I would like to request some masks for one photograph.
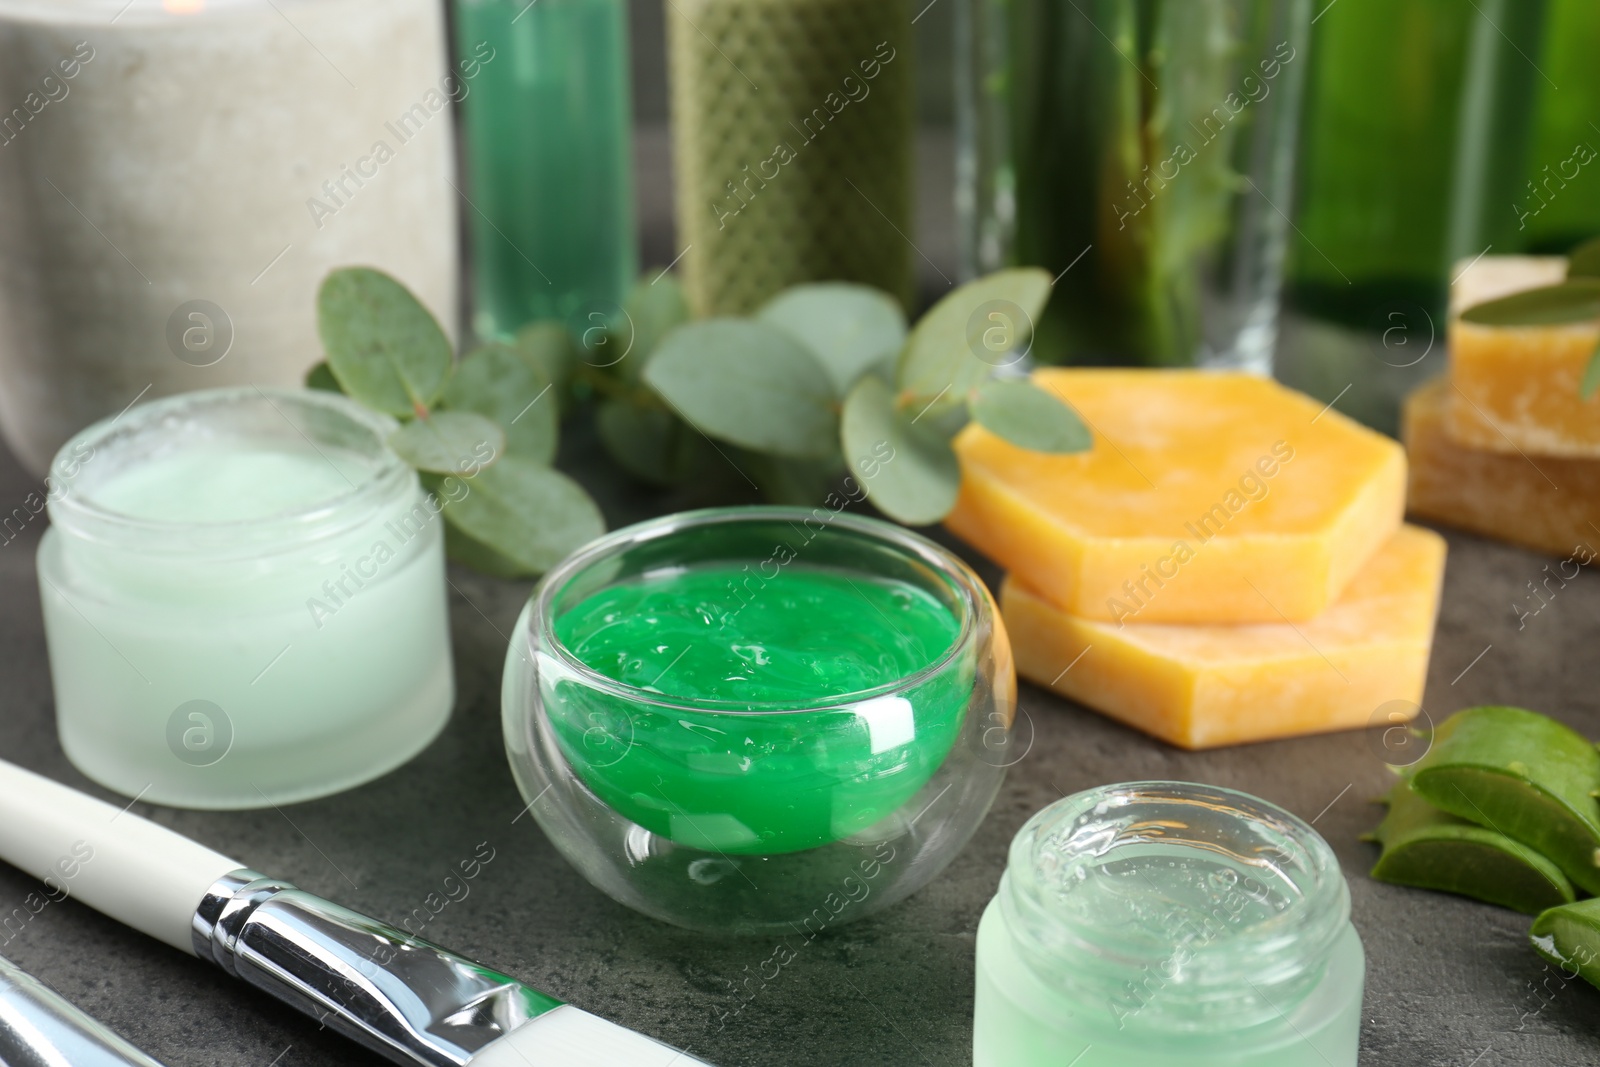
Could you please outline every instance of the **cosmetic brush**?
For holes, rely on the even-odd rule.
[[[73,1005],[5,958],[0,956],[0,1067],[56,1067],[63,1064],[73,1067],[163,1067],[159,1063],[126,1041],[106,1026]]]
[[[448,1067],[706,1067],[701,1060],[576,1008],[467,958],[261,873],[159,825],[0,760],[0,858],[30,874],[66,886],[70,895],[110,917],[226,971],[397,1064]]]

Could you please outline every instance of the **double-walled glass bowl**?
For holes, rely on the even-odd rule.
[[[1011,751],[1016,682],[1009,644],[990,595],[974,573],[948,551],[895,525],[823,509],[743,508],[680,513],[601,537],[545,576],[521,616],[508,655],[502,699],[510,764],[532,814],[566,858],[600,889],[637,911],[692,929],[727,933],[814,932],[886,908],[930,881],[953,857],[981,822],[1015,754]],[[904,582],[948,610],[955,622],[953,642],[926,667],[874,689],[850,693],[821,693],[803,706],[751,706],[730,701],[684,700],[617,681],[587,666],[558,636],[558,620],[587,598],[610,588],[703,567],[731,566],[751,576],[728,596],[755,597],[782,567],[803,566],[858,580]],[[814,625],[846,630],[859,621],[827,616]]]

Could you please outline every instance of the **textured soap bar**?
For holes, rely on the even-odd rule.
[[[1444,568],[1445,544],[1438,534],[1404,525],[1358,574],[1338,602],[1314,620],[1297,624],[1209,625],[1118,624],[1081,619],[1059,611],[1012,576],[1002,588],[1002,608],[1021,676],[1172,744],[1195,749],[1367,726],[1375,710],[1390,701],[1421,701]]]
[[[1474,450],[1456,443],[1446,431],[1446,414],[1450,406],[1452,387],[1443,377],[1423,385],[1409,397],[1404,407],[1402,432],[1409,458],[1409,511],[1414,517],[1431,520],[1562,557],[1577,557],[1581,563],[1593,558],[1600,543],[1600,459],[1576,459]]]
[[[1449,332],[1451,378],[1456,387],[1450,398],[1446,426],[1453,440],[1480,450],[1535,455],[1600,457],[1600,396],[1585,402],[1579,393],[1583,373],[1600,339],[1600,323],[1531,327],[1490,327],[1462,321],[1454,316],[1470,305],[1561,281],[1565,274],[1565,257],[1483,257],[1453,283]]]
[[[1024,579],[1032,589],[1075,616],[1126,622],[1277,622],[1312,618],[1333,602],[1364,563],[1400,526],[1406,465],[1399,445],[1310,398],[1255,376],[1190,371],[1053,369],[1038,371],[1033,380],[1074,404],[1094,433],[1092,450],[1057,456],[1023,450],[973,424],[955,442],[964,472],[960,497],[947,523],[953,531]]]
[[[1532,288],[1558,284],[1566,278],[1567,262],[1566,256],[1485,256],[1459,261],[1453,269],[1450,293],[1450,313],[1455,316],[1467,307]]]

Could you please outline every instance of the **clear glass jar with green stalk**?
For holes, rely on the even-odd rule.
[[[958,190],[963,268],[969,276],[1013,263],[1044,267],[1057,280],[1049,310],[1038,327],[1033,355],[1042,361],[1153,366],[1204,365],[1270,371],[1286,234],[1295,129],[1310,13],[1306,0],[1099,0],[1063,5],[1042,0],[966,0],[960,5]]]

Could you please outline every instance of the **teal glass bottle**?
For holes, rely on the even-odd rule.
[[[638,270],[632,164],[630,88],[626,5],[616,0],[457,0],[454,12],[466,178],[462,214],[471,245],[472,329],[482,339],[506,337],[530,321],[551,318],[586,324],[592,314],[614,315]]]

